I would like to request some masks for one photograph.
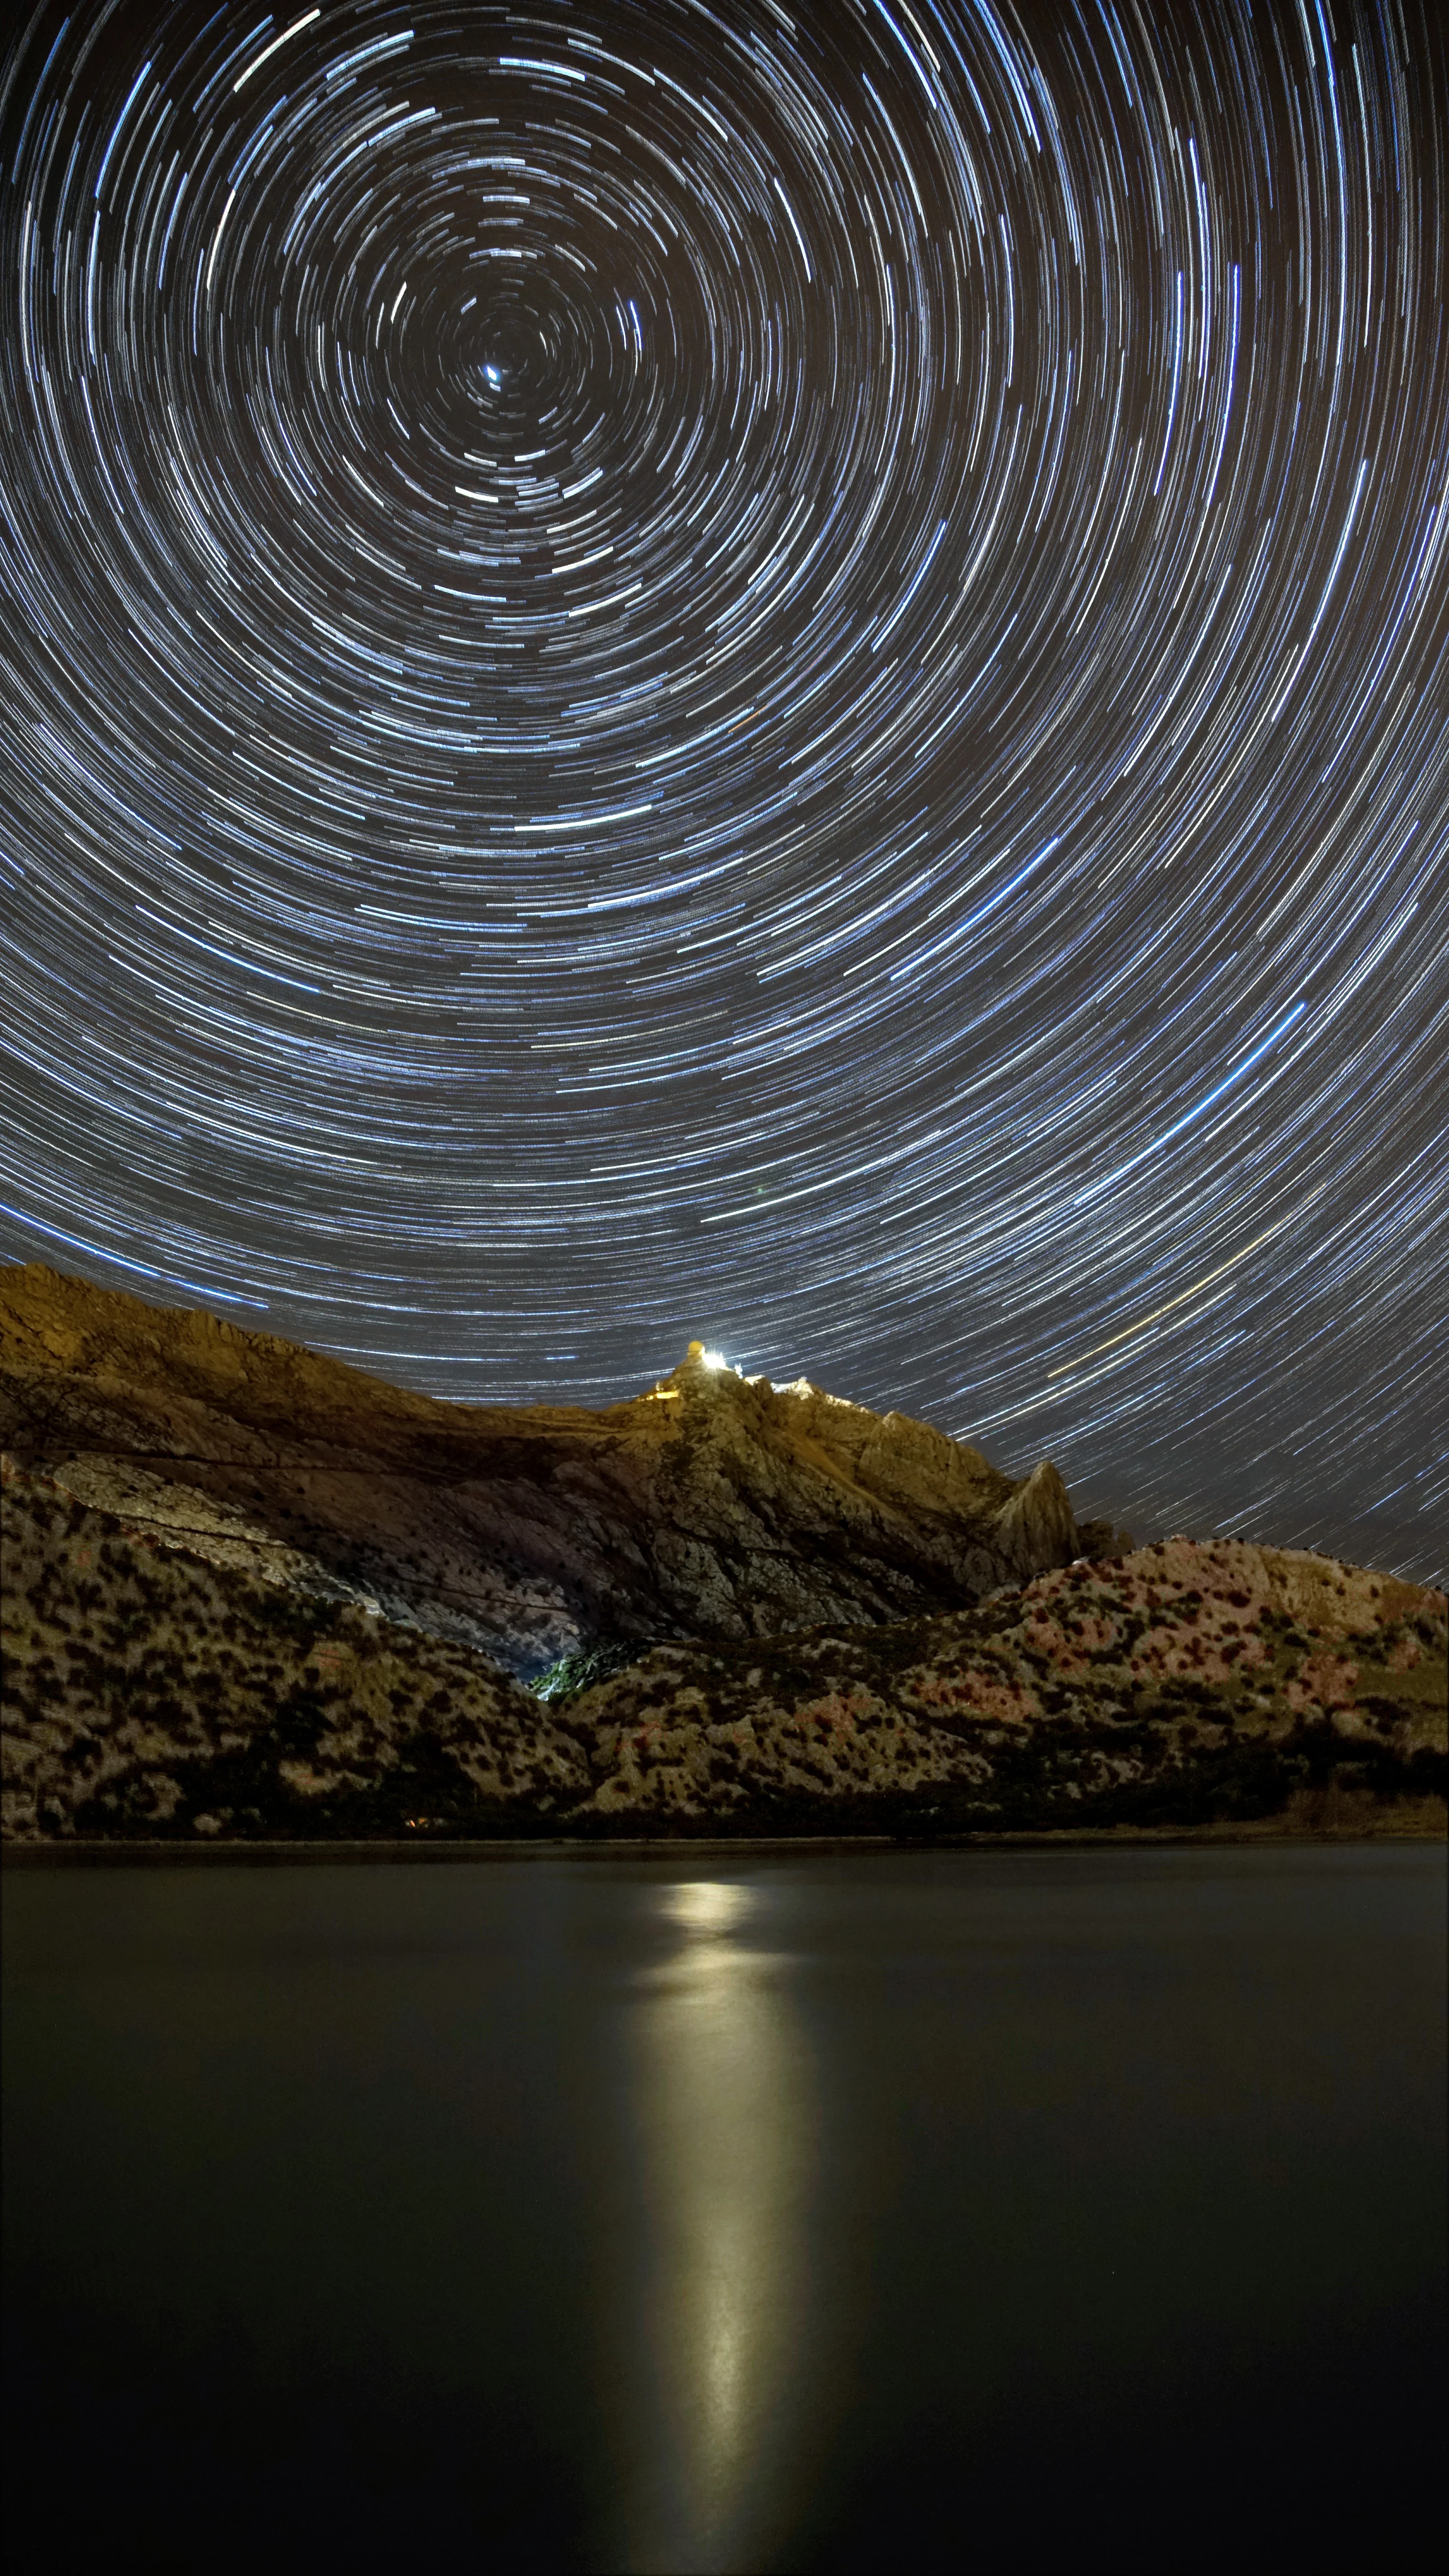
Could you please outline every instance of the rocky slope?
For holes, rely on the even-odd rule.
[[[3,1460],[3,1832],[11,1840],[87,1835],[406,1833],[422,1810],[467,1820],[469,1830],[515,1830],[501,1820],[520,1807],[535,1817],[588,1796],[591,1776],[572,1736],[534,1695],[473,1651],[347,1603],[310,1596],[207,1553],[193,1554],[186,1536],[90,1509],[48,1479],[35,1477]]]
[[[878,1623],[968,1606],[1084,1550],[1062,1480],[1047,1461],[1016,1483],[973,1449],[893,1412],[883,1418],[801,1382],[782,1389],[713,1365],[697,1343],[674,1373],[632,1401],[608,1409],[467,1407],[413,1394],[273,1337],[248,1333],[204,1313],[167,1310],[33,1266],[0,1270],[0,1440],[26,1467],[49,1475],[80,1501],[307,1600],[344,1602],[465,1645],[524,1678],[599,1642],[663,1637],[750,1638],[827,1623]],[[1087,1543],[1103,1549],[1112,1533],[1096,1528]]]
[[[1294,1552],[1184,1541],[1051,1571],[973,1611],[758,1639],[665,1642],[594,1686],[546,1705],[471,1649],[225,1561],[214,1540],[95,1508],[11,1460],[5,1465],[5,1832],[14,1839],[783,1832],[985,1832],[1222,1827],[1443,1829],[1446,1725],[1445,1595]]]
[[[1389,1812],[1443,1829],[1449,1708],[1449,1609],[1444,1594],[1305,1554],[1236,1543],[1174,1540],[1108,1562],[1076,1562],[970,1613],[746,1646],[661,1647],[572,1704],[595,1728],[593,1810],[675,1819],[738,1814],[811,1821],[869,1811],[932,1831],[1004,1831],[1322,1821],[1335,1814],[1372,1824]]]

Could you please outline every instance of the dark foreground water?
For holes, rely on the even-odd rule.
[[[426,1865],[115,1868],[6,1874],[8,2491],[11,2567],[172,2569],[773,2571],[1392,2571],[1440,2564],[1445,2419],[1445,1855],[1433,1847],[531,1857]]]

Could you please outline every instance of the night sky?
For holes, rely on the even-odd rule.
[[[328,1347],[398,1381],[467,1400],[617,1401],[706,1338],[743,1367],[925,1415],[1019,1472],[1051,1453],[1079,1501],[1151,1532],[1228,1529],[1430,1574],[1444,1556],[1445,864],[1449,830],[1449,338],[1445,279],[1449,42],[1441,1],[1011,0],[671,0],[525,8],[331,0],[305,11],[73,0],[7,38],[0,130],[0,464],[5,490],[3,1251]]]

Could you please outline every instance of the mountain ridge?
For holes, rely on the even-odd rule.
[[[0,1430],[3,1434],[4,1836],[14,1845],[725,1834],[1442,1831],[1449,1722],[1449,1607],[1442,1592],[1312,1555],[1233,1540],[1132,1542],[1078,1521],[1051,1462],[1016,1480],[931,1426],[731,1371],[698,1344],[652,1388],[608,1409],[457,1407],[205,1315],[159,1309],[34,1266],[0,1273]]]
[[[163,1523],[209,1514],[216,1544],[270,1552],[280,1577],[384,1606],[390,1616],[472,1645],[524,1678],[604,1640],[642,1637],[770,1634],[826,1620],[875,1621],[960,1607],[1082,1552],[1082,1538],[1065,1488],[1050,1461],[1013,1480],[968,1445],[896,1412],[881,1417],[800,1380],[785,1388],[737,1375],[694,1342],[678,1367],[635,1397],[613,1407],[472,1407],[396,1388],[340,1361],[197,1311],[164,1309],[33,1265],[0,1271],[0,1438],[26,1464],[63,1477],[84,1501]]]
[[[820,1833],[959,1834],[1251,1830],[1443,1833],[1446,1810],[1446,1610],[1443,1594],[1306,1555],[1235,1542],[1163,1542],[1120,1559],[1060,1567],[976,1609],[895,1623],[732,1640],[656,1642],[591,1687],[549,1704],[472,1650],[345,1601],[311,1598],[125,1523],[5,1458],[3,1830],[9,1844],[283,1842]]]

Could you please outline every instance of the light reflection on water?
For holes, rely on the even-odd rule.
[[[643,2576],[705,2576],[758,2563],[782,2502],[779,2482],[804,2443],[802,2378],[793,2334],[805,2302],[806,2214],[815,2150],[815,2106],[808,2051],[787,1991],[791,1957],[760,1946],[765,1891],[747,1884],[690,1878],[657,1890],[657,1920],[674,1938],[666,1960],[637,1974],[630,2024],[634,2110],[647,2245],[639,2356],[645,2368],[635,2401],[648,2409],[663,2439],[627,2508],[627,2563]]]
[[[122,2516],[144,2513],[148,2576],[455,2568],[463,2576],[871,2576],[1192,2576],[1436,2576],[1443,2552],[1445,1867],[1435,1847],[543,1856],[448,1867],[5,1871],[5,2384],[0,2481],[17,2566],[105,2565]]]

